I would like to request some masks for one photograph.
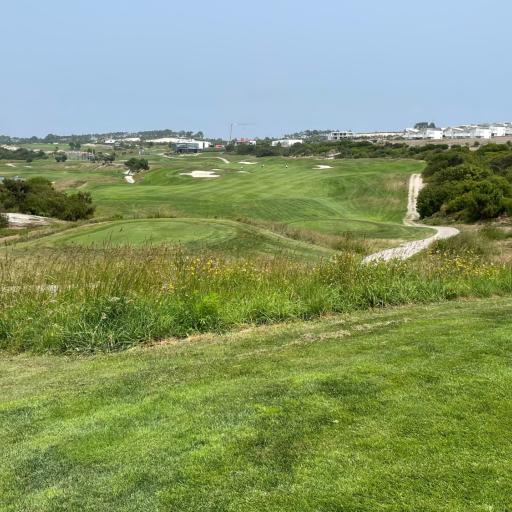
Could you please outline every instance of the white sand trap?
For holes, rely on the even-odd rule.
[[[315,166],[315,169],[321,170],[324,169],[332,169],[332,166],[328,165],[319,165]]]
[[[135,183],[135,181],[133,177],[129,175],[125,175],[127,176],[124,176],[124,178],[128,183],[133,184]]]
[[[214,157],[220,160],[224,163],[226,164],[230,164],[230,161],[222,157]]]
[[[244,161],[240,161],[239,164],[246,165],[256,165],[256,162],[250,162]]]
[[[215,178],[219,177],[219,175],[212,171],[206,171],[196,170],[188,173],[180,173],[180,175],[189,176],[193,177],[194,178]]]
[[[16,165],[12,163],[8,163],[5,165],[11,167],[15,168],[16,166]]]
[[[237,172],[242,173],[248,174],[249,172],[244,170],[240,170]]]
[[[221,169],[212,169],[212,171],[216,172],[217,171],[221,171]]]
[[[30,165],[26,165],[23,167],[28,168],[32,168],[32,166]]]

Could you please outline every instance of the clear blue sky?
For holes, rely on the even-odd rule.
[[[2,3],[0,31],[0,133],[19,136],[167,128],[205,131],[209,136],[226,136],[230,121],[256,123],[248,128],[238,128],[236,135],[276,135],[307,128],[332,128],[362,130],[401,129],[423,119],[443,125],[467,122],[512,120],[511,78],[511,36],[512,2],[508,0],[430,0],[423,2],[408,0],[321,0],[316,3],[302,0],[218,1],[130,0],[18,0]]]

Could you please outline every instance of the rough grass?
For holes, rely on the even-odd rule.
[[[330,317],[321,321],[260,328],[225,336],[208,336],[162,346],[91,357],[4,355],[0,360],[0,510],[7,512],[36,511],[40,512],[121,510],[126,511],[281,512],[386,511],[462,512],[503,511],[512,509],[512,444],[510,432],[512,373],[510,367],[512,302],[508,299],[489,299]]]
[[[225,331],[239,325],[273,323],[285,320],[310,319],[324,314],[412,303],[423,303],[468,296],[484,297],[512,293],[512,271],[510,265],[489,263],[478,254],[467,250],[438,249],[413,261],[362,265],[360,257],[349,253],[340,253],[331,259],[308,264],[288,257],[232,259],[205,252],[191,254],[169,247],[121,247],[89,250],[77,247],[33,254],[7,253],[0,261],[0,348],[14,351],[93,352],[99,350],[119,350],[142,342],[209,331]]]

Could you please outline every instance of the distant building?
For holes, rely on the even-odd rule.
[[[327,137],[329,141],[336,141],[346,139],[354,138],[354,133],[351,131],[333,131]]]
[[[304,140],[300,139],[281,139],[283,140],[278,140],[272,141],[272,147],[275,147],[280,146],[285,148],[289,148],[296,144],[302,144]]]
[[[460,139],[471,138],[471,134],[468,127],[459,126],[461,127],[448,127],[443,130],[443,134],[445,138],[454,139]]]
[[[198,144],[194,142],[178,142],[173,144],[172,143],[172,147],[176,153],[184,154],[189,153],[197,153],[200,151],[199,144]]]
[[[492,137],[492,132],[490,128],[489,127],[479,126],[471,126],[469,129],[472,138],[491,139]]]
[[[198,151],[201,151],[210,147],[211,145],[209,141],[205,141],[192,139],[170,137],[164,138],[148,140],[147,142],[151,142],[155,144],[170,144],[173,148],[179,145],[186,144],[195,145]]]
[[[240,139],[235,139],[233,142],[235,146],[241,144],[256,145],[257,143],[258,142],[254,139],[246,138],[238,138]]]
[[[427,139],[434,140],[439,140],[443,139],[443,130],[440,128],[436,128],[429,127],[420,129],[414,128],[407,128],[404,133],[403,137],[410,140],[423,140]]]
[[[491,135],[494,137],[502,137],[507,135],[507,126],[503,124],[494,124],[489,126],[489,127],[491,131]]]

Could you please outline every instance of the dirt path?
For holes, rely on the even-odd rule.
[[[435,226],[429,226],[437,232],[434,235],[425,239],[405,243],[397,247],[381,251],[368,256],[363,261],[366,263],[378,261],[388,261],[394,259],[404,260],[409,258],[427,248],[437,240],[450,238],[459,234],[459,230],[453,227]],[[413,174],[410,178],[409,184],[408,205],[407,212],[403,222],[405,225],[415,227],[426,227],[417,222],[420,218],[417,209],[417,201],[418,195],[423,186],[423,182],[421,174]]]

